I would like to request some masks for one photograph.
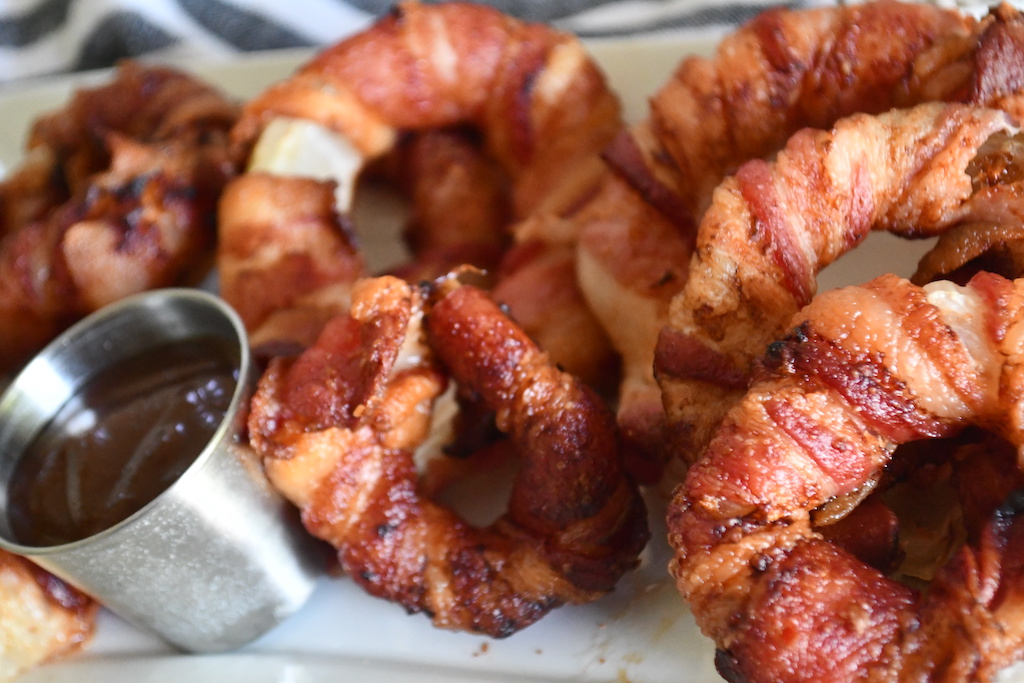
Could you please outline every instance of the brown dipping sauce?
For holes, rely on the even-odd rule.
[[[200,454],[224,418],[238,380],[239,353],[223,339],[211,336],[167,345],[116,364],[96,374],[63,408],[27,448],[9,483],[8,515],[12,532],[18,543],[38,547],[58,545],[89,537],[129,517],[173,484]]]

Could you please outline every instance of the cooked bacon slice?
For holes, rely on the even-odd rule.
[[[37,120],[31,132],[25,164],[0,185],[0,324],[0,372],[12,369],[75,320],[126,295],[151,288],[197,282],[211,266],[217,198],[225,182],[237,171],[227,134],[239,114],[235,105],[208,85],[184,73],[167,68],[127,62],[121,65],[110,83],[78,92],[64,109]]]
[[[560,605],[590,602],[610,591],[622,575],[633,567],[648,538],[645,507],[637,489],[622,467],[613,415],[584,383],[555,367],[481,289],[444,282],[427,300],[419,289],[390,276],[357,282],[351,315],[331,320],[316,344],[292,361],[276,358],[260,382],[249,424],[252,441],[273,484],[300,508],[308,530],[336,546],[341,564],[367,592],[428,614],[437,626],[505,637],[529,625]],[[428,496],[419,479],[415,455],[435,441],[450,382],[482,401],[520,458],[507,511],[491,524],[477,528]]]
[[[770,347],[747,394],[727,414],[703,456],[690,468],[669,509],[670,542],[677,552],[671,569],[699,624],[720,648],[719,665],[727,679],[749,681],[810,680],[990,680],[997,671],[1024,656],[1024,621],[1019,619],[1024,587],[1024,506],[1011,482],[1020,481],[1019,471],[986,497],[964,488],[963,501],[976,525],[970,540],[942,567],[924,594],[898,582],[827,540],[812,523],[813,512],[833,500],[873,487],[900,443],[956,435],[971,425],[990,430],[1019,451],[1024,442],[1020,413],[1024,392],[1022,315],[1024,283],[982,273],[964,288],[944,281],[921,288],[894,276],[821,294],[793,319],[793,333]],[[998,471],[1007,463],[997,451],[976,454]],[[965,479],[978,467],[962,467]]]

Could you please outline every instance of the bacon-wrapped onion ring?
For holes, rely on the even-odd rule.
[[[896,276],[883,276],[867,284],[822,293],[794,318],[795,332],[771,346],[749,391],[725,418],[703,456],[689,470],[669,509],[670,542],[677,553],[671,569],[703,631],[716,640],[719,670],[731,681],[906,680],[988,681],[1002,668],[1024,656],[1024,573],[1024,500],[1018,490],[986,513],[988,520],[940,571],[924,593],[889,578],[824,539],[811,521],[814,509],[873,482],[891,459],[895,446],[913,440],[949,436],[972,424],[991,431],[1015,447],[1018,470],[1024,445],[1024,282],[981,272],[965,287],[939,281],[920,288]],[[964,505],[976,505],[984,496],[968,495]],[[975,478],[976,463],[965,476]]]
[[[966,101],[1006,108],[1018,119],[1023,108],[1018,94],[1024,51],[1024,24],[1018,11],[1003,4],[980,22],[960,12],[927,4],[885,0],[809,10],[769,9],[721,41],[712,57],[689,56],[651,99],[650,116],[619,136],[605,154],[611,170],[601,193],[580,215],[579,279],[586,298],[623,357],[626,377],[621,392],[620,426],[644,457],[648,478],[656,479],[678,429],[688,430],[688,418],[672,413],[666,427],[660,390],[651,371],[658,332],[669,323],[670,302],[685,286],[699,222],[721,180],[751,158],[770,158],[801,127],[830,128],[839,118],[859,112],[873,113],[935,100]]]
[[[317,139],[338,150],[335,178],[340,213],[348,212],[356,179],[365,168],[399,148],[408,137],[440,132],[470,132],[509,185],[509,222],[525,222],[547,236],[558,233],[566,212],[577,204],[599,165],[597,153],[622,128],[620,105],[597,66],[574,36],[537,24],[523,22],[480,4],[452,2],[429,5],[406,1],[368,29],[326,49],[292,75],[249,102],[233,134],[237,143],[251,154],[254,169],[279,175],[302,172],[278,166],[279,132],[290,126],[314,124]],[[578,336],[562,350],[546,347],[555,357],[572,360],[581,341]],[[592,318],[587,343],[608,346],[601,328]],[[222,288],[229,302],[236,299],[233,281],[222,280]],[[244,267],[257,271],[265,265],[259,257]],[[220,213],[229,220],[234,207],[224,203]],[[587,311],[578,293],[572,304]],[[248,255],[225,253],[239,262]],[[538,296],[543,296],[543,283],[537,283]],[[421,272],[416,266],[399,272]],[[525,290],[521,287],[509,291],[518,295]],[[565,335],[550,335],[554,341]]]
[[[26,162],[0,186],[0,331],[0,372],[15,367],[73,321],[117,299],[145,289],[196,282],[212,264],[217,199],[226,181],[234,175],[237,166],[227,136],[238,115],[237,107],[214,89],[186,74],[171,69],[128,62],[121,65],[110,83],[77,92],[66,108],[37,120],[31,131]]]
[[[259,384],[249,424],[252,444],[262,456],[269,479],[300,508],[308,530],[337,547],[342,567],[372,594],[398,602],[413,612],[427,612],[437,626],[504,637],[530,624],[560,604],[589,602],[611,590],[623,573],[633,567],[648,538],[645,508],[637,489],[622,468],[613,417],[592,389],[555,367],[483,291],[467,285],[442,284],[428,304],[421,289],[391,276],[357,282],[351,314],[331,321],[315,345],[294,360],[275,359]],[[419,489],[414,453],[431,435],[431,415],[451,381],[485,402],[522,457],[506,514],[485,528],[472,527],[447,508],[428,499]]]
[[[704,216],[686,288],[672,303],[670,323],[660,334],[655,363],[667,409],[682,445],[683,463],[697,457],[723,413],[744,393],[754,361],[773,340],[784,334],[793,314],[812,299],[819,270],[861,242],[872,229],[913,237],[939,234],[981,213],[967,168],[985,142],[996,134],[1014,130],[1005,112],[962,105],[933,103],[876,116],[856,115],[840,121],[832,131],[804,130],[794,136],[774,162],[752,159],[717,189],[714,202]]]
[[[361,157],[361,166],[394,148],[402,132],[468,125],[481,133],[486,151],[515,178],[513,209],[520,218],[533,214],[562,185],[582,158],[588,158],[621,129],[620,104],[608,88],[603,75],[576,38],[543,25],[521,22],[486,6],[457,2],[428,5],[411,2],[397,5],[391,14],[369,29],[321,52],[293,76],[273,86],[245,105],[242,118],[232,133],[239,144],[252,145],[267,124],[283,116],[316,122],[344,136]]]

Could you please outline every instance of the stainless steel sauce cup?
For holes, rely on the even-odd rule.
[[[138,295],[104,308],[68,330],[31,361],[0,397],[0,547],[24,556],[93,596],[118,615],[190,652],[227,651],[254,640],[300,608],[307,600],[324,565],[323,547],[302,530],[295,510],[267,484],[255,455],[239,439],[256,379],[245,331],[236,314],[218,298],[195,289],[165,289]],[[170,487],[128,518],[82,540],[45,547],[22,545],[14,537],[8,512],[11,475],[27,447],[68,400],[77,394],[98,370],[155,347],[212,334],[238,346],[239,376],[226,416],[203,451]]]

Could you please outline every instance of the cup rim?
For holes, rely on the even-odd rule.
[[[166,488],[127,517],[89,536],[65,543],[40,546],[28,545],[15,541],[0,524],[0,549],[24,556],[40,556],[61,553],[84,547],[100,542],[158,509],[162,501],[170,496],[173,489],[179,489],[196,476],[224,440],[231,438],[237,416],[251,392],[250,382],[253,359],[245,326],[237,312],[225,301],[216,295],[197,288],[177,287],[165,287],[134,294],[107,305],[71,325],[41,350],[13,376],[10,383],[0,393],[0,437],[4,432],[4,409],[14,398],[24,377],[30,373],[33,366],[75,344],[92,329],[137,309],[146,309],[154,300],[189,301],[214,311],[229,323],[235,338],[234,343],[238,350],[237,369],[238,375],[224,416],[201,450],[183,472]],[[6,519],[7,509],[0,509],[0,519]],[[110,364],[115,365],[128,356],[124,356]],[[190,336],[185,336],[172,341],[188,340]],[[0,458],[8,457],[0,451]],[[41,429],[32,436],[37,436]]]

